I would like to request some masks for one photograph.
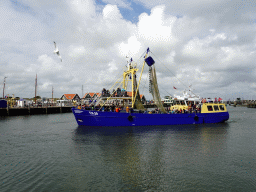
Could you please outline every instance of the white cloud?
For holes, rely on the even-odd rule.
[[[130,7],[131,3],[129,3],[125,0],[102,0],[103,2],[109,4],[116,5],[121,8],[130,9],[130,10],[133,8]]]
[[[85,47],[80,45],[81,46],[75,46],[71,45],[70,47],[69,56],[72,57],[77,57],[85,55],[86,52]]]
[[[127,57],[132,57],[138,54],[142,47],[141,48],[141,44],[136,37],[137,36],[131,36],[127,41],[127,43],[125,43],[121,42],[118,47],[120,55],[124,57],[129,56]]]
[[[113,61],[109,63],[108,66],[108,70],[111,74],[111,72],[115,72],[118,68],[117,69],[116,63],[117,62]]]
[[[47,72],[47,73],[52,71],[56,72],[62,70],[62,66],[58,63],[54,62],[54,60],[50,57],[49,57],[46,55],[42,55],[38,57],[38,62],[42,65],[39,65],[38,71],[43,71]]]
[[[255,94],[256,69],[255,64],[256,56],[255,52],[256,38],[253,8],[245,4],[242,8],[237,1],[228,2],[224,1],[207,1],[199,0],[192,2],[187,0],[183,1],[175,1],[157,0],[145,1],[137,0],[136,3],[140,3],[151,9],[151,14],[141,13],[136,24],[123,18],[127,10],[134,10],[133,3],[123,0],[116,1],[108,0],[101,1],[108,4],[98,6],[94,0],[67,0],[59,2],[47,0],[43,1],[22,0],[17,3],[5,0],[0,8],[1,25],[0,32],[0,64],[2,69],[0,73],[0,79],[8,76],[6,90],[22,97],[33,97],[34,81],[36,73],[38,74],[38,83],[41,96],[49,97],[51,93],[51,86],[54,86],[55,96],[60,96],[66,93],[81,93],[81,86],[84,85],[84,92],[99,92],[103,87],[109,88],[116,78],[120,76],[126,63],[126,56],[133,57],[134,62],[138,60],[143,52],[149,47],[154,54],[155,64],[159,74],[158,81],[160,85],[173,94],[173,85],[178,86],[180,91],[185,88],[183,84],[188,85],[192,83],[196,92],[205,97],[214,96],[229,97],[231,93],[242,92],[246,95]],[[57,42],[63,62],[53,53],[54,48],[53,41]]]
[[[106,5],[104,9],[103,10],[103,18],[106,19],[114,20],[118,20],[122,19],[122,16],[119,10],[116,5]]]
[[[73,11],[77,14],[84,17],[90,17],[95,16],[95,6],[93,1],[89,0],[70,0],[70,6]]]
[[[165,11],[165,6],[161,6],[153,8],[150,15],[148,15],[145,13],[141,14],[139,18],[138,27],[138,37],[144,41],[146,42],[146,41],[154,45],[157,45],[162,44],[163,48],[167,44],[174,43],[177,41],[176,40],[172,34],[172,27],[176,19],[177,18],[171,17],[169,17],[165,18],[164,9]]]

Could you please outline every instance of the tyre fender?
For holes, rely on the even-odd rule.
[[[131,122],[132,120],[133,122],[133,116],[129,115],[127,119]]]

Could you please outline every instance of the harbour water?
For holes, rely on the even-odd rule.
[[[0,187],[1,191],[114,191],[237,191],[256,191],[256,109],[243,107],[228,107],[230,117],[229,122],[218,124],[138,127],[112,127],[108,128],[100,127],[95,128],[89,127],[78,127],[72,113],[25,116],[5,117],[0,118]]]

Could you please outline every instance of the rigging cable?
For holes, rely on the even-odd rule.
[[[165,89],[161,87],[163,86],[157,85],[162,88],[160,89],[163,90],[168,94],[171,95],[173,94],[171,94]],[[143,56],[144,54],[145,56],[146,50],[142,55],[138,60],[140,60]],[[152,53],[152,56],[153,54],[155,58],[155,55],[150,51],[148,52]],[[158,58],[157,58],[160,62],[161,63],[162,63]],[[155,65],[155,67],[156,67],[156,66]],[[145,71],[145,73],[146,73],[146,72]]]
[[[158,61],[171,73],[183,86],[187,88],[188,86],[188,89],[192,92],[190,93],[194,93],[192,94],[197,95],[193,92],[192,91],[192,89],[191,91],[190,86],[185,85],[182,81],[171,72],[163,63],[163,61],[162,63],[160,59],[159,59],[151,52]]]

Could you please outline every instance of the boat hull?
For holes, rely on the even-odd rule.
[[[226,122],[229,118],[229,112],[207,113],[200,113],[194,114],[196,113],[186,114],[155,114],[133,113],[132,114],[126,113],[106,112],[98,111],[94,111],[84,110],[72,108],[72,110],[78,124],[78,125],[89,126],[141,126],[164,125],[168,125],[191,124],[215,123]]]

